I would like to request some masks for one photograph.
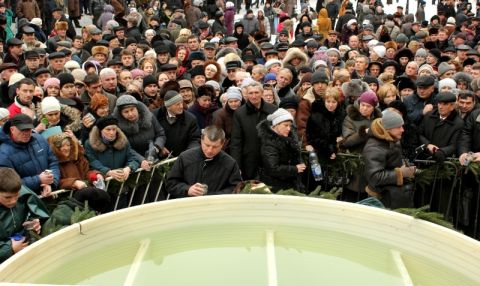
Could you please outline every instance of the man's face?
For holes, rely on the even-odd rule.
[[[18,57],[22,55],[23,51],[21,45],[15,45],[17,46],[13,46],[9,47],[10,53],[15,56]]]
[[[133,79],[132,78],[131,72],[127,71],[122,71],[119,75],[119,82],[122,86],[126,87],[131,83]],[[99,85],[100,87],[101,90],[101,85]]]
[[[33,43],[35,42],[35,38],[34,33],[28,33],[30,34],[24,33],[23,36],[23,41],[26,43]]]
[[[367,65],[366,61],[363,57],[359,57],[355,59],[355,70],[360,71],[365,71],[367,67]]]
[[[74,39],[73,44],[72,42],[72,46],[76,49],[79,50],[83,48],[83,40],[81,39]]]
[[[158,85],[156,84],[148,84],[144,89],[145,94],[149,97],[156,97],[157,95],[158,89]]]
[[[231,69],[228,69],[227,72],[227,76],[230,81],[235,81],[236,77],[236,73],[237,69],[235,68]]]
[[[190,51],[195,51],[199,49],[199,43],[198,39],[194,38],[190,39],[189,39],[187,43],[188,47]]]
[[[121,40],[125,38],[125,31],[123,30],[118,30],[120,31],[116,31],[115,34],[117,37],[117,38]]]
[[[62,30],[64,29],[60,30],[57,30],[57,35],[62,38],[66,37],[66,30]]]
[[[11,126],[10,129],[11,135],[14,142],[19,143],[27,143],[30,141],[32,134],[32,129],[28,129],[22,130],[19,129],[15,126]]]
[[[16,205],[19,195],[19,192],[12,193],[8,192],[0,192],[0,205],[2,205],[7,208],[11,209],[12,208]]]
[[[313,88],[316,94],[323,94],[326,90],[328,86],[326,83],[325,83],[318,82],[313,84]]]
[[[39,75],[35,78],[36,80],[36,81],[39,86],[43,86],[46,80],[50,78],[52,76],[48,73],[44,73]]]
[[[168,63],[169,57],[169,53],[162,53],[157,55],[157,58],[160,63],[160,64],[164,64]]]
[[[214,141],[210,141],[207,136],[203,136],[201,140],[201,147],[204,154],[207,159],[209,159],[213,158],[218,154],[221,152],[224,142],[221,140]]]
[[[176,70],[168,70],[170,71],[166,71],[165,73],[170,81],[176,81]]]
[[[199,87],[205,84],[206,80],[205,76],[201,75],[198,75],[192,78],[192,84],[197,87]]]
[[[184,88],[180,89],[180,95],[182,96],[183,100],[185,103],[189,103],[193,101],[193,91],[192,89],[187,87],[188,88]],[[183,104],[182,107],[183,109]]]
[[[251,86],[247,88],[247,98],[250,103],[255,106],[257,106],[261,104],[261,100],[263,95],[262,89],[258,87],[252,86]]]
[[[424,99],[428,99],[430,97],[434,90],[434,86],[430,86],[428,87],[417,87],[417,93],[420,98]]]
[[[31,102],[34,95],[34,91],[35,87],[34,85],[22,84],[16,89],[17,96],[21,102],[21,103],[25,105],[29,105]]]
[[[199,65],[203,65],[204,63],[204,61],[202,60],[194,59],[196,60],[192,60],[191,63],[192,68],[193,68]]]
[[[460,112],[464,113],[468,113],[469,112],[473,109],[474,105],[474,101],[472,97],[468,97],[464,98],[458,98],[457,104],[460,111]]]
[[[277,81],[277,87],[280,89],[286,87],[291,83],[292,79],[291,75],[288,72],[284,71],[280,71],[277,75],[276,79]]]
[[[438,39],[441,41],[444,41],[448,39],[448,34],[444,31],[439,31],[438,35]]]
[[[418,65],[415,63],[410,62],[410,63],[407,64],[405,72],[407,76],[415,76],[417,73],[418,69]]]
[[[207,48],[209,49],[204,49],[204,51],[206,58],[213,59],[215,56],[215,49]]]
[[[438,111],[440,116],[445,117],[449,117],[447,116],[451,114],[450,113],[455,109],[455,103],[451,102],[449,103],[439,102],[438,105]]]
[[[374,64],[375,65],[371,65],[370,70],[369,68],[370,74],[371,76],[378,77],[380,73],[380,67],[378,65]]]
[[[64,66],[65,62],[65,59],[63,58],[56,58],[51,60],[50,59],[50,64],[54,70],[62,70]]]
[[[183,102],[178,102],[168,107],[167,108],[168,112],[174,115],[179,115],[183,113],[184,111],[183,106]]]
[[[27,58],[25,61],[27,67],[32,71],[34,71],[38,69],[40,63],[39,58]]]
[[[357,36],[351,36],[349,39],[348,46],[352,49],[357,49],[359,46],[359,40]]]
[[[87,94],[88,92],[89,96],[93,96],[96,93],[101,93],[102,91],[102,84],[100,82],[96,82],[86,86]]]
[[[115,91],[117,84],[117,79],[115,75],[109,75],[101,77],[101,83],[103,88],[107,91]]]

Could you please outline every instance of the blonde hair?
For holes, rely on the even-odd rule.
[[[390,91],[391,92],[396,96],[398,96],[398,91],[394,84],[388,83],[384,83],[386,84],[381,85],[377,92],[377,96],[379,99],[379,101],[383,101],[383,100],[387,95]]]
[[[331,98],[338,102],[339,102],[340,98],[340,93],[338,89],[339,88],[333,87],[327,87],[325,94],[323,97],[324,100]]]

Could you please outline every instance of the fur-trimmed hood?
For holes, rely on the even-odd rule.
[[[80,130],[82,126],[81,118],[81,114],[79,110],[75,108],[68,106],[69,105],[60,104],[60,110],[61,116],[63,115],[64,119],[66,119],[68,123],[64,126],[64,129],[71,130],[72,132],[76,132]],[[37,118],[42,118],[43,116],[39,103],[36,110]],[[61,117],[60,122],[62,122],[62,118]]]
[[[77,141],[65,135],[63,140],[69,140],[71,148],[69,157],[64,156],[61,151],[59,147],[53,142],[57,140],[56,136],[52,136],[48,138],[48,140],[49,144],[53,152],[58,159],[59,163],[69,162],[73,162],[77,161],[79,157],[84,155],[84,151],[83,147],[80,146]]]
[[[308,61],[308,59],[307,55],[298,48],[293,47],[295,48],[290,48],[287,52],[284,59],[283,60],[283,66],[286,66],[292,59],[297,58],[301,59],[301,64],[300,62],[299,66],[306,65]]]
[[[153,118],[153,114],[149,110],[143,103],[137,101],[137,107],[139,118],[136,122],[132,122],[124,118],[121,114],[120,110],[116,106],[112,115],[118,119],[118,127],[128,136],[134,135],[139,133],[141,129],[146,130],[153,128],[153,124],[152,122]]]
[[[106,151],[108,147],[103,141],[101,136],[100,131],[97,126],[94,126],[91,131],[89,137],[89,143],[94,151],[98,152],[102,152]],[[117,127],[117,137],[113,144],[113,148],[117,150],[121,150],[125,148],[128,144],[128,140],[124,133],[122,132],[120,128]]]

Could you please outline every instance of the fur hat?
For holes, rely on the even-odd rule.
[[[60,111],[61,107],[59,101],[54,97],[50,96],[44,98],[41,103],[41,110],[42,114],[46,114],[53,111]]]
[[[464,82],[469,86],[473,79],[473,77],[469,74],[465,72],[457,72],[454,76],[453,78],[457,84],[457,86],[459,82]]]
[[[390,49],[388,48],[392,48],[396,50],[397,50],[398,46],[397,45],[394,41],[389,41],[384,44],[386,50]]]
[[[61,73],[56,77],[59,79],[60,83],[60,88],[67,84],[74,84],[75,82],[74,76],[69,73]]]
[[[404,89],[409,88],[413,90],[417,89],[416,88],[415,82],[411,79],[409,77],[403,76],[405,77],[398,77],[398,79],[397,88],[399,92]]]
[[[366,91],[370,90],[370,89],[367,83],[362,81],[361,79],[352,79],[351,81],[343,83],[342,86],[342,91],[346,99],[351,98],[357,98],[363,93]]]
[[[267,120],[272,122],[272,126],[274,126],[282,122],[287,121],[292,121],[293,123],[293,117],[290,112],[282,108],[279,108],[273,113],[267,116]]]
[[[109,49],[107,47],[99,45],[100,46],[96,46],[92,47],[92,56],[95,56],[97,54],[104,54],[107,58],[109,54]]]
[[[108,106],[109,102],[108,101],[108,97],[100,93],[97,93],[92,96],[90,104],[90,108],[94,111],[95,111],[99,108],[104,106]]]
[[[68,22],[64,21],[59,21],[55,23],[55,30],[68,30]]]
[[[106,127],[112,125],[118,125],[118,120],[114,117],[110,115],[107,115],[109,116],[99,118],[96,123],[97,128],[101,131]]]

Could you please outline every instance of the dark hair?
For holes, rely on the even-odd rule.
[[[20,191],[22,184],[20,176],[18,175],[14,169],[6,167],[0,167],[0,192],[12,193],[16,193]]]
[[[18,82],[16,86],[18,87],[16,88],[20,88],[22,84],[29,85],[34,85],[35,87],[35,83],[32,79],[28,78],[24,78],[19,81]]]
[[[100,81],[100,77],[96,74],[87,74],[87,75],[84,79],[84,83],[88,86],[89,86],[96,83]]]
[[[474,103],[476,101],[476,97],[475,93],[471,92],[473,91],[465,90],[461,90],[463,91],[459,91],[458,95],[458,99],[463,99],[472,98]]]

